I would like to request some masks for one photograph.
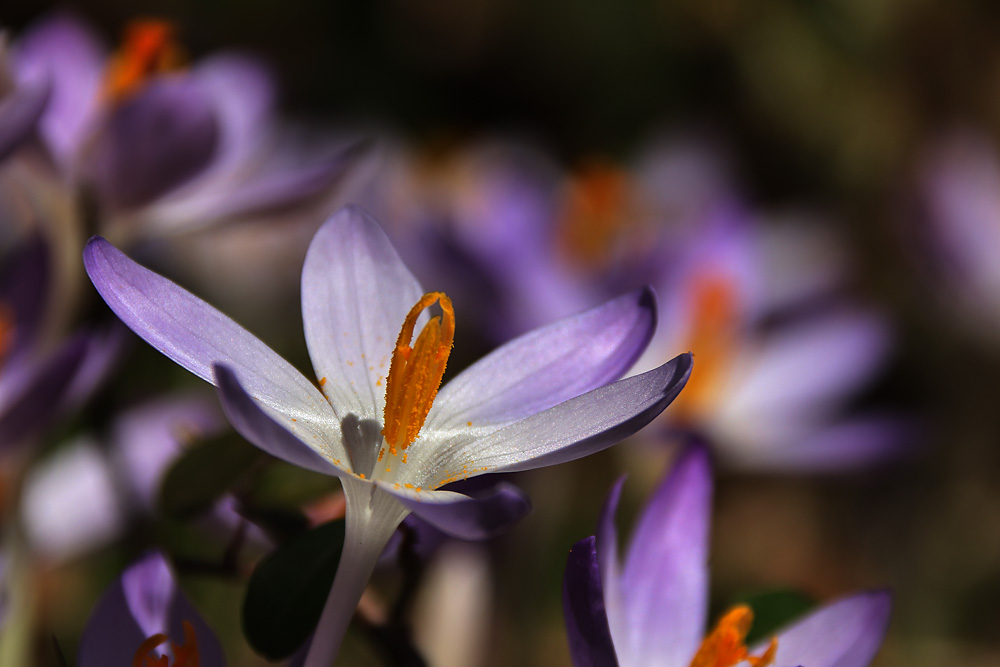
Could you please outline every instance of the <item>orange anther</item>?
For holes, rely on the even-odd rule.
[[[169,637],[162,633],[155,634],[143,641],[135,653],[132,662],[132,667],[200,667],[200,658],[195,630],[187,620],[183,620],[184,644],[170,643],[174,658],[171,664],[166,655],[153,655],[154,649],[167,642]]]
[[[171,22],[154,19],[135,20],[127,26],[124,39],[120,48],[111,59],[105,78],[105,94],[108,99],[114,101],[121,100],[137,90],[153,76],[179,70],[183,60],[182,50],[175,40],[175,28]]]
[[[706,636],[691,662],[689,667],[732,667],[745,660],[753,667],[767,667],[773,663],[777,647],[777,639],[772,639],[770,646],[760,657],[749,656],[744,641],[753,621],[753,614],[750,608],[744,605],[739,605],[728,611],[719,621],[714,629]]]
[[[15,328],[14,318],[14,314],[12,309],[4,303],[0,303],[0,366],[2,366],[6,357],[13,345]]]
[[[443,292],[426,293],[411,309],[405,319],[394,349],[386,382],[386,395],[383,433],[391,455],[395,456],[415,441],[437,394],[453,344],[455,327],[454,311],[450,300]],[[442,316],[431,317],[411,347],[415,323],[421,312],[436,303],[440,305]]]

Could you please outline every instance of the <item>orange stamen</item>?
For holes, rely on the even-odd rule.
[[[415,441],[437,394],[453,344],[455,325],[455,319],[451,300],[442,292],[432,292],[424,295],[411,309],[405,319],[394,349],[386,382],[386,394],[383,435],[389,448],[389,453],[395,457],[398,450],[404,450]],[[442,316],[435,316],[425,326],[411,347],[415,324],[420,313],[435,303],[440,305]]]
[[[152,654],[153,650],[168,641],[168,637],[162,633],[155,634],[142,642],[134,655],[132,662],[132,667],[200,667],[200,658],[195,630],[187,620],[183,620],[184,644],[171,643],[174,660],[171,664],[166,655],[157,656]]]
[[[629,214],[626,209],[627,189],[627,174],[619,168],[604,162],[594,161],[583,166],[571,182],[560,224],[559,237],[562,249],[571,261],[586,267],[603,267],[608,261]]]
[[[672,418],[683,418],[684,414],[698,413],[710,403],[725,375],[726,368],[730,365],[735,347],[738,302],[735,287],[730,279],[722,273],[707,272],[695,277],[692,285],[691,326],[685,348],[692,351],[697,361],[696,368],[674,406]]]
[[[170,22],[153,19],[135,20],[127,26],[124,40],[120,49],[112,57],[106,74],[104,92],[107,99],[118,102],[133,93],[154,76],[178,70],[184,59],[182,50],[175,40],[175,28]]]
[[[732,667],[745,660],[753,667],[767,667],[773,663],[777,649],[777,639],[773,637],[767,650],[761,656],[750,656],[744,642],[753,621],[753,613],[750,608],[744,605],[739,605],[727,612],[719,621],[714,629],[706,636],[691,662],[689,667]]]

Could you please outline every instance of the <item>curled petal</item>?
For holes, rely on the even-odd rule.
[[[523,418],[620,378],[635,362],[650,340],[656,323],[655,297],[649,288],[643,288],[610,301],[598,307],[526,334],[499,348],[457,376],[442,388],[436,400],[430,423],[432,428],[452,428],[470,420],[476,424],[504,422]]]
[[[498,430],[484,437],[444,448],[424,449],[419,439],[411,448],[411,460],[419,458],[425,469],[434,471],[472,469],[482,472],[510,472],[547,466],[576,459],[604,449],[633,434],[662,412],[680,392],[689,377],[692,361],[691,354],[684,354],[653,370],[596,389]]]
[[[411,492],[384,487],[387,492],[392,494],[414,514],[438,529],[454,537],[469,540],[487,539],[503,532],[530,512],[531,508],[530,501],[518,487],[502,482],[491,495],[479,498],[474,498],[450,491],[431,491]]]
[[[595,537],[589,537],[578,542],[570,551],[567,561],[563,589],[563,610],[571,657],[574,667],[615,667],[619,664],[608,623],[606,612]]]

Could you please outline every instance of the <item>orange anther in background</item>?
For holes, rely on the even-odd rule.
[[[182,51],[175,39],[175,29],[173,24],[167,21],[152,19],[144,19],[131,22],[126,28],[124,40],[120,48],[111,59],[106,75],[105,84],[105,96],[112,101],[121,100],[137,90],[153,76],[179,70],[183,61]]]
[[[727,612],[719,621],[716,626],[703,641],[691,662],[689,667],[733,667],[744,660],[754,667],[767,667],[773,663],[777,647],[777,640],[773,638],[768,649],[759,657],[749,656],[744,641],[753,621],[753,613],[750,608],[744,605],[739,605]]]

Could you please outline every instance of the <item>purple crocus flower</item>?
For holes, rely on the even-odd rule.
[[[224,667],[226,663],[222,648],[212,630],[179,589],[164,556],[157,552],[151,552],[129,567],[95,605],[80,642],[77,660],[78,667],[106,667],[113,665],[145,667]]]
[[[72,15],[59,13],[37,24],[17,39],[10,58],[19,98],[45,84],[49,89],[47,104],[38,124],[41,142],[54,169],[53,180],[87,188],[95,197],[106,231],[123,239],[175,233],[221,222],[264,217],[325,199],[342,177],[356,150],[332,146],[328,140],[312,141],[310,151],[293,149],[274,121],[274,85],[267,69],[251,56],[220,54],[186,68],[172,25],[161,21],[138,21],[129,27],[122,48],[112,55],[91,30]]]
[[[216,384],[227,417],[245,438],[279,458],[341,479],[347,502],[345,548],[306,666],[330,664],[381,550],[401,520],[410,512],[453,535],[469,539],[489,536],[528,511],[527,501],[510,486],[500,486],[491,496],[475,499],[440,487],[474,475],[525,470],[572,460],[610,446],[647,424],[675,398],[690,373],[690,357],[685,354],[645,374],[608,384],[629,369],[649,340],[655,324],[655,303],[649,290],[634,291],[594,309],[514,339],[461,373],[438,391],[454,334],[454,310],[443,293],[424,293],[376,223],[357,207],[346,207],[321,226],[309,248],[302,274],[303,318],[307,344],[318,381],[313,382],[230,319],[176,285],[131,261],[101,237],[91,239],[84,252],[85,266],[95,286],[114,311],[140,336],[199,377]],[[436,302],[443,313],[430,319],[422,312]]]
[[[890,594],[881,590],[856,594],[826,605],[778,633],[773,640],[748,649],[743,642],[752,621],[752,611],[741,605],[727,612],[712,631],[704,635],[708,604],[708,544],[712,480],[708,454],[701,446],[686,449],[641,513],[623,564],[619,562],[615,517],[623,479],[612,488],[599,521],[597,536],[579,541],[570,552],[564,582],[563,603],[571,656],[576,667],[620,665],[624,667],[732,667],[738,664],[823,667],[865,667],[878,651],[888,626],[891,604]]]
[[[692,432],[705,439],[727,464],[745,468],[798,471],[833,471],[858,467],[898,455],[912,428],[905,418],[884,412],[844,416],[844,405],[874,377],[890,350],[891,337],[886,317],[875,308],[860,305],[842,294],[845,257],[831,234],[799,217],[791,224],[759,225],[738,206],[721,206],[656,285],[662,311],[672,326],[659,329],[637,369],[654,367],[677,344],[692,350],[700,362],[684,397],[663,422],[670,429]]]

